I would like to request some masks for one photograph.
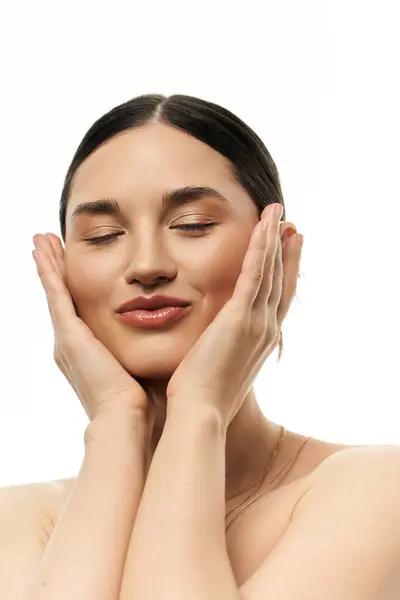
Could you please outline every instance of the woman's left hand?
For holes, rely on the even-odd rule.
[[[294,236],[282,247],[280,233],[280,220],[283,207],[277,203],[265,208],[253,232],[233,294],[189,351],[170,379],[167,390],[167,415],[184,410],[194,411],[197,405],[212,406],[216,408],[223,425],[226,429],[239,410],[262,365],[279,343],[282,323],[289,309],[295,294],[299,269],[303,236],[299,234]],[[269,232],[261,230],[262,223],[271,223]],[[278,215],[272,214],[276,206],[280,208]]]

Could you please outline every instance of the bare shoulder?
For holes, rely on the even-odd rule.
[[[299,492],[287,526],[275,543],[267,548],[241,577],[241,593],[245,598],[282,597],[310,598],[310,591],[313,598],[398,598],[400,587],[399,563],[400,559],[400,446],[395,444],[352,447],[331,454],[306,476],[307,486],[297,488]]]
[[[285,505],[286,525],[290,523],[295,513],[298,514],[300,506],[304,505],[306,496],[308,501],[310,497],[310,490],[314,490],[311,497],[337,495],[337,490],[346,486],[352,487],[363,480],[365,485],[378,486],[381,479],[389,476],[388,471],[397,471],[396,481],[400,481],[400,445],[391,444],[385,445],[342,445],[312,438],[305,446],[297,461],[284,479],[280,497],[287,501]],[[299,444],[298,440],[294,443]]]
[[[298,456],[286,477],[282,480],[284,486],[296,481],[300,483],[299,489],[308,485],[308,483],[315,476],[315,472],[320,473],[316,470],[321,468],[331,456],[359,448],[367,448],[371,446],[351,445],[341,444],[313,438],[309,438],[303,435],[291,432],[289,438],[283,458],[284,463],[293,456]],[[299,448],[302,451],[298,454]]]
[[[58,488],[61,492],[62,493],[67,496],[68,495],[77,479],[77,477],[72,477],[68,478],[60,479],[49,482],[48,483],[52,486]]]
[[[23,504],[27,507],[31,506],[33,512],[36,514],[49,512],[62,498],[63,494],[65,494],[65,490],[52,482],[36,482],[15,484],[6,486],[0,488],[0,500],[4,506],[9,500],[18,504]]]
[[[50,535],[54,528],[55,524],[58,519],[71,491],[73,486],[77,479],[77,477],[71,477],[69,478],[59,479],[36,484],[42,487],[43,497],[43,509],[46,514],[51,527]]]
[[[47,545],[54,527],[54,520],[62,502],[63,494],[59,488],[47,482],[11,485],[0,488],[0,586],[2,598],[20,598],[27,583],[33,576]]]
[[[400,445],[394,444],[384,444],[380,445],[354,446],[345,447],[342,451],[332,452],[309,474],[308,481],[310,485],[317,485],[328,484],[333,476],[337,477],[352,475],[356,477],[369,477],[378,484],[387,475],[395,470],[398,477],[400,474]],[[396,481],[400,482],[397,476]]]
[[[31,523],[38,533],[37,539],[44,548],[51,533],[51,532],[76,478],[68,478],[52,481],[46,481],[16,484],[0,488],[0,510],[4,513],[0,516],[4,519],[6,516],[6,512],[15,508],[14,514],[18,514],[25,524]]]
[[[371,498],[376,493],[378,499],[385,498],[389,504],[392,500],[397,508],[400,498],[400,445],[394,444],[385,445],[353,446],[338,452],[333,452],[312,470],[305,479],[305,485],[293,508],[292,516],[299,514],[304,506],[314,501],[313,508],[317,509],[320,501],[321,510],[325,510],[325,504],[330,501],[335,502],[339,492],[343,499],[351,501],[352,495],[362,489],[369,495],[365,497]]]
[[[347,446],[341,451],[332,452],[310,473],[309,482],[314,484],[323,480],[329,481],[330,475],[344,473],[357,470],[360,474],[366,474],[370,473],[375,476],[378,473],[383,473],[397,465],[400,458],[400,444],[379,444],[381,445],[357,446]]]

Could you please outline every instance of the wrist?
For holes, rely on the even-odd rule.
[[[121,410],[99,412],[95,418],[89,423],[85,430],[84,437],[85,445],[90,444],[99,440],[104,441],[120,440],[126,442],[126,440],[133,439],[141,442],[147,447],[151,437],[151,428],[149,420],[146,414],[140,409],[127,409]]]
[[[177,396],[173,397],[168,397],[167,401],[166,424],[173,422],[179,424],[187,430],[193,427],[197,428],[210,427],[218,431],[221,436],[226,437],[226,429],[225,424],[215,404],[211,402],[207,403],[192,396],[188,397]]]

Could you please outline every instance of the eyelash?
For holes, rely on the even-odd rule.
[[[195,223],[190,224],[186,224],[174,227],[173,229],[187,230],[189,231],[204,230],[213,227],[217,223],[207,223],[203,224]],[[92,238],[85,240],[88,244],[95,245],[100,245],[105,244],[115,239],[122,234],[119,233],[117,234],[109,234],[104,236]]]

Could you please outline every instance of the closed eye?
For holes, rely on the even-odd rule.
[[[212,227],[216,225],[216,223],[192,223],[175,226],[170,229],[177,229],[189,231],[193,231],[204,230]],[[121,233],[112,233],[104,236],[86,239],[86,242],[91,245],[97,245],[106,244],[114,240],[121,235],[124,235]]]
[[[213,226],[217,223],[192,223],[190,224],[185,224],[172,227],[172,229],[195,230],[199,230],[208,228]]]

